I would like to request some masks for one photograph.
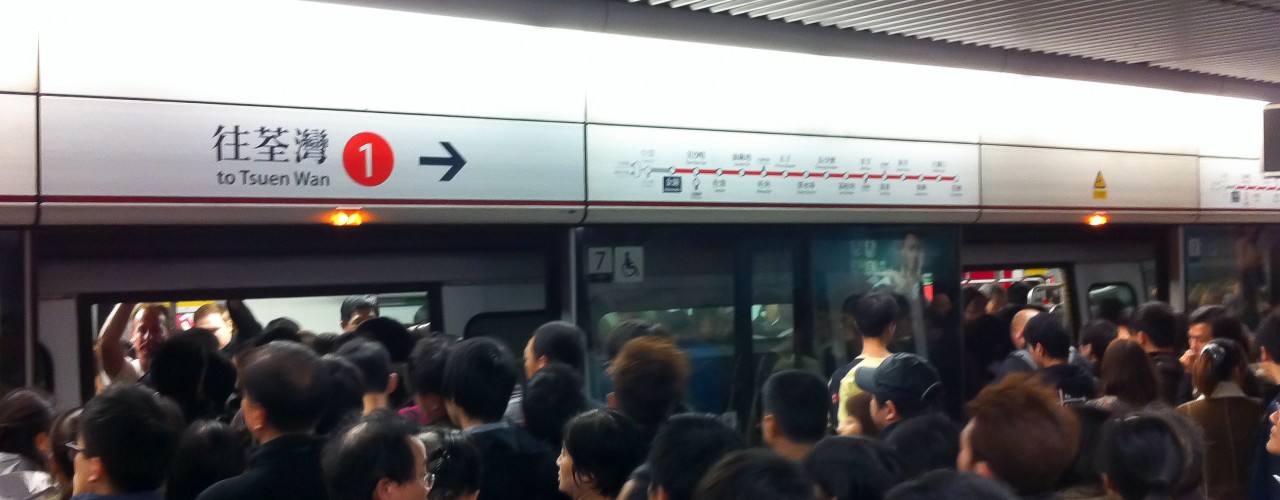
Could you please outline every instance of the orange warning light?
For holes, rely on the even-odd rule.
[[[1109,218],[1106,213],[1102,212],[1095,212],[1086,218],[1086,221],[1089,226],[1095,227],[1099,227],[1105,225],[1109,222]]]
[[[338,208],[333,211],[327,219],[330,224],[334,226],[360,226],[368,217],[360,208]]]

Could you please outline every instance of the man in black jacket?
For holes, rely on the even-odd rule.
[[[322,439],[313,435],[313,430],[323,410],[328,377],[318,357],[304,346],[291,342],[273,342],[246,354],[242,361],[240,380],[244,395],[241,405],[246,426],[260,446],[250,461],[248,470],[241,475],[218,482],[199,496],[197,500],[250,499],[276,500],[285,499],[327,499],[321,465]]]
[[[1027,348],[1037,366],[1042,381],[1055,389],[1064,403],[1073,402],[1082,402],[1097,397],[1097,382],[1088,370],[1077,365],[1069,363],[1071,339],[1061,316],[1056,313],[1043,313],[1030,319],[1024,329],[1024,336]]]
[[[559,491],[556,461],[557,451],[522,429],[502,419],[518,376],[514,359],[502,345],[493,339],[481,337],[464,341],[455,346],[446,363],[442,383],[442,390],[450,420],[461,427],[480,451],[483,467],[479,500],[523,499],[528,500],[558,500],[566,498]]]
[[[1140,307],[1134,316],[1131,339],[1145,350],[1155,365],[1162,384],[1162,399],[1168,404],[1175,407],[1188,399],[1186,395],[1180,393],[1185,371],[1174,348],[1177,340],[1178,320],[1170,306],[1161,302],[1148,302]]]

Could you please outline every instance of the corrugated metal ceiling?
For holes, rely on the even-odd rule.
[[[631,2],[786,22],[914,37],[922,39],[1071,56],[1181,70],[1280,84],[1280,0],[627,0]]]

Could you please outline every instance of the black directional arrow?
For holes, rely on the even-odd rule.
[[[448,153],[449,157],[435,157],[421,156],[419,159],[419,165],[430,166],[434,165],[441,166],[450,166],[449,169],[439,181],[448,182],[466,165],[466,161],[451,144],[450,142],[439,142]]]

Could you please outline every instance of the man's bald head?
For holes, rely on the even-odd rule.
[[[1027,308],[1019,311],[1014,315],[1010,328],[1010,335],[1016,349],[1022,349],[1025,345],[1025,339],[1023,333],[1025,327],[1030,319],[1040,313],[1038,309]]]

